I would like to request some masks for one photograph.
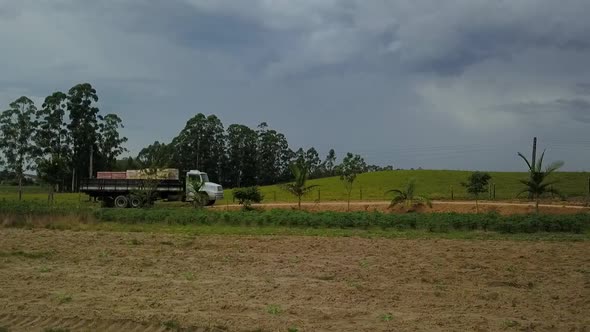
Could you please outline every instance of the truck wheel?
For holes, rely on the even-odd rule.
[[[142,206],[142,201],[140,197],[134,195],[130,197],[129,202],[131,207],[134,208],[138,208]]]
[[[125,208],[128,206],[129,202],[126,196],[120,195],[121,196],[117,196],[114,201],[114,206],[117,208]]]
[[[210,200],[207,202],[207,206],[211,206],[215,204],[216,200]]]

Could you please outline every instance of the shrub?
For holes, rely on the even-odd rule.
[[[238,199],[238,203],[244,206],[244,209],[249,210],[251,209],[251,203],[261,203],[264,197],[257,186],[253,186],[251,187],[247,187],[234,189],[233,194],[234,198]]]

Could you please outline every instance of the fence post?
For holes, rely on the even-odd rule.
[[[362,185],[361,187],[360,185],[360,199],[362,202],[363,198]]]
[[[318,203],[322,202],[321,201],[321,189],[318,189]]]
[[[454,200],[454,194],[453,185],[450,186],[451,196],[451,200]]]
[[[590,177],[588,177],[588,194],[590,197]]]
[[[493,187],[493,200],[497,199],[496,198],[496,185],[494,182]]]

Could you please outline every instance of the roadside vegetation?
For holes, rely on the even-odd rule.
[[[580,234],[588,234],[590,230],[590,214],[586,213],[563,215],[554,215],[532,214],[504,216],[496,213],[467,214],[449,213],[413,213],[397,214],[378,212],[309,212],[296,210],[234,211],[198,210],[181,208],[125,209],[114,209],[79,207],[78,209],[25,202],[12,202],[0,206],[0,216],[5,227],[30,227],[37,222],[51,228],[54,221],[67,220],[74,222],[108,222],[141,226],[147,224],[245,227],[276,227],[326,229],[378,229],[388,231],[413,231],[418,230],[436,233],[459,231],[471,232],[475,231],[507,233],[527,233],[548,232]]]

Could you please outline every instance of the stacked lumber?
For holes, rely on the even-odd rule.
[[[97,179],[125,179],[128,177],[127,176],[126,172],[97,172]]]
[[[179,180],[179,169],[161,169],[153,170],[143,169],[141,170],[126,170],[126,178],[131,180],[138,179],[150,179],[171,180]]]

